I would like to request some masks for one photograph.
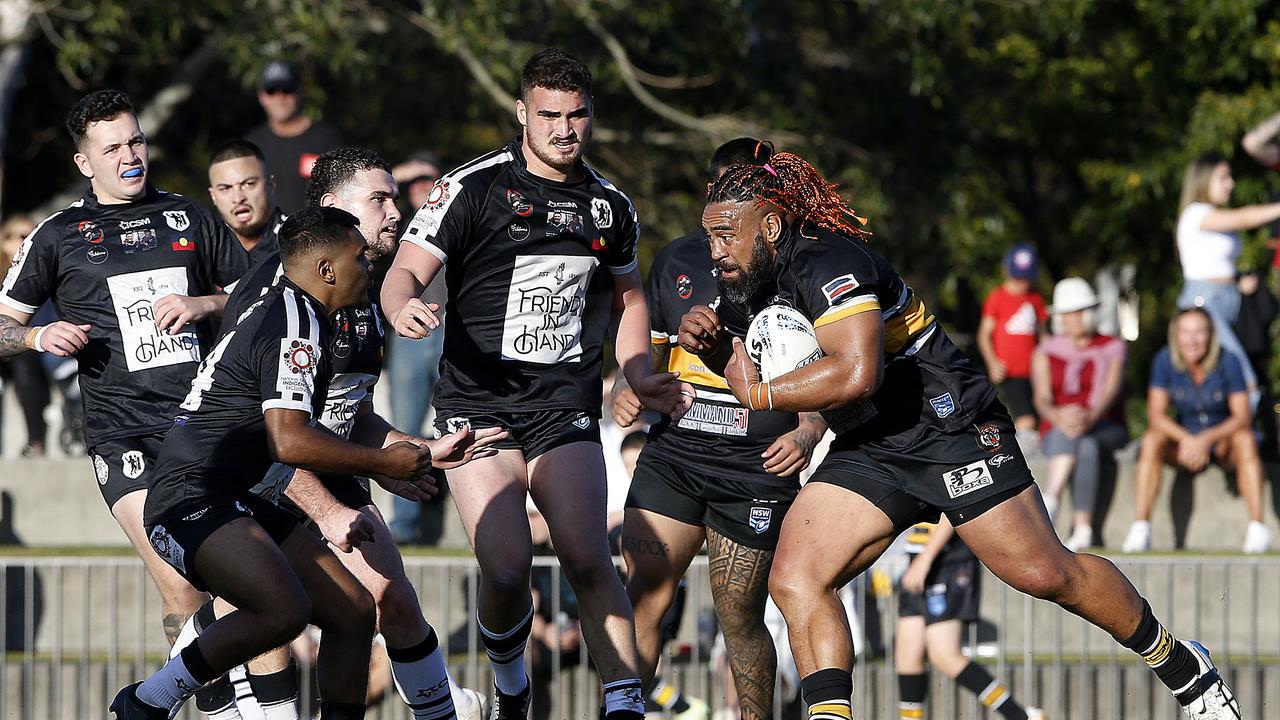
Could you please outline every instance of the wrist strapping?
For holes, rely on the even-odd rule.
[[[28,330],[27,337],[29,347],[36,352],[46,352],[41,343],[41,339],[48,327],[48,325],[32,327]]]
[[[770,383],[766,382],[755,382],[750,385],[748,389],[748,408],[754,411],[772,410],[773,406]]]

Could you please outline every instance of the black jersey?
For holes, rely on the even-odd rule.
[[[88,345],[76,356],[86,415],[86,442],[89,447],[106,440],[166,430],[213,335],[217,317],[188,325],[173,335],[161,334],[156,327],[153,302],[167,295],[204,296],[234,283],[248,268],[248,256],[230,229],[211,212],[184,197],[152,189],[143,197],[130,203],[104,205],[91,193],[43,221],[22,245],[0,291],[0,302],[25,313],[34,313],[48,298],[53,300],[63,321],[91,325]]]
[[[249,252],[250,264],[253,265],[263,261],[269,257],[279,253],[278,233],[287,217],[277,206],[269,217],[258,242]]]
[[[442,177],[401,238],[427,250],[444,262],[449,297],[440,384],[435,396],[437,406],[463,411],[576,409],[599,417],[601,405],[601,364],[612,304],[613,276],[635,271],[639,226],[634,208],[627,197],[590,167],[583,166],[584,180],[566,184],[541,178],[528,171],[518,138],[503,149],[482,156]]]
[[[332,372],[329,355],[330,323],[321,304],[285,277],[251,308],[237,324],[222,335],[200,367],[166,437],[149,490],[161,499],[148,504],[148,515],[158,516],[174,505],[208,492],[246,491],[262,479],[272,464],[264,416],[271,409],[298,410],[316,418],[321,416]]]
[[[918,523],[910,528],[905,535],[905,552],[911,555],[921,554],[928,543],[937,525],[932,523]],[[963,542],[957,533],[953,533],[937,556],[935,562],[968,561],[975,557],[970,549]]]
[[[949,339],[945,332],[891,265],[861,240],[824,230],[806,228],[806,238],[795,224],[778,243],[774,269],[777,297],[772,299],[793,305],[817,327],[863,312],[880,312],[884,322],[884,376],[882,385],[870,399],[875,414],[869,421],[850,422],[842,410],[824,414],[836,435],[899,449],[911,446],[930,428],[952,433],[971,424],[974,417],[995,399],[995,390],[988,380]]]
[[[329,429],[341,437],[349,437],[360,404],[372,402],[374,386],[381,374],[384,360],[384,330],[377,304],[369,297],[366,304],[341,309],[334,316],[330,328],[329,353],[333,376],[328,388],[326,405],[319,420]],[[251,308],[285,277],[279,255],[275,254],[256,265],[237,285],[227,303],[222,332],[229,332],[248,315]]]
[[[644,452],[669,457],[716,474],[732,470],[738,478],[795,485],[799,478],[780,478],[763,470],[763,454],[777,437],[798,427],[797,414],[771,411],[752,412],[734,398],[725,379],[707,367],[701,358],[684,350],[678,345],[678,330],[684,314],[696,305],[715,306],[729,334],[745,335],[747,324],[745,313],[731,304],[719,304],[713,264],[705,235],[701,231],[673,240],[659,252],[650,268],[646,286],[653,346],[668,349],[667,371],[680,371],[680,380],[693,384],[697,397],[688,412],[674,425],[667,416],[651,429]]]

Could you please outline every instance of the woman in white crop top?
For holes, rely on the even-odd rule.
[[[1178,308],[1203,307],[1212,317],[1221,346],[1238,357],[1244,370],[1251,397],[1256,402],[1257,380],[1234,330],[1241,300],[1236,283],[1236,263],[1241,245],[1235,232],[1257,228],[1280,218],[1280,203],[1227,208],[1234,185],[1229,164],[1225,158],[1216,154],[1207,154],[1198,158],[1189,165],[1184,176],[1176,235],[1177,248],[1185,282],[1177,302]]]

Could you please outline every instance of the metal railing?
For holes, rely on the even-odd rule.
[[[160,665],[168,650],[159,622],[160,599],[140,562],[132,558],[74,557],[0,557],[0,644],[6,649],[0,667],[0,719],[25,720],[105,717],[105,707],[118,688],[145,676]],[[985,622],[969,629],[969,651],[1009,688],[1019,703],[1041,707],[1053,718],[1138,719],[1175,717],[1177,709],[1165,688],[1138,660],[1101,631],[1051,605],[1014,592],[984,571],[981,608]],[[1206,643],[1239,698],[1246,718],[1274,718],[1280,711],[1280,557],[1178,556],[1112,558],[1150,601],[1159,618],[1177,635]],[[486,693],[491,678],[473,618],[478,568],[471,558],[407,557],[405,563],[428,618],[438,632],[459,683]],[[861,578],[851,589],[863,648],[855,667],[854,714],[859,719],[896,718],[897,686],[891,658],[897,597],[873,598]],[[698,558],[690,570],[684,623],[662,672],[679,688],[718,709],[724,702],[722,673],[714,672],[708,650],[707,618],[712,607],[705,558]],[[544,696],[549,702],[546,718],[596,718],[599,684],[580,646],[580,661],[553,648],[546,655]],[[932,718],[987,718],[975,697],[934,671],[929,702]],[[561,617],[561,576],[552,557],[534,561],[550,574],[549,618]],[[401,719],[410,717],[391,686],[368,717]],[[778,692],[775,718],[803,716]],[[303,672],[303,704],[314,688]],[[203,717],[188,704],[180,718]]]

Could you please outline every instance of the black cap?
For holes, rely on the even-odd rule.
[[[301,85],[301,81],[295,69],[290,63],[283,61],[272,61],[265,66],[262,73],[260,86],[265,91],[281,90],[289,93],[297,92]]]

